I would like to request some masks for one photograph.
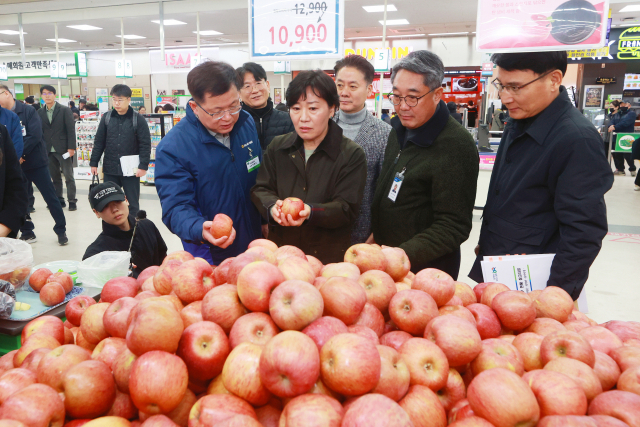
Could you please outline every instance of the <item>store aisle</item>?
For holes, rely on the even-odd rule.
[[[640,300],[640,192],[633,191],[633,178],[629,177],[617,176],[613,188],[606,196],[610,232],[603,242],[603,248],[591,269],[590,277],[586,286],[590,317],[599,322],[604,322],[612,319],[640,321],[640,311],[638,307]],[[69,245],[60,247],[52,230],[53,221],[40,195],[36,193],[36,211],[32,216],[35,223],[38,242],[32,245],[36,262],[40,263],[63,259],[81,259],[87,246],[94,240],[101,231],[101,222],[90,209],[87,197],[90,181],[77,181],[78,195],[78,210],[74,212],[64,209],[67,220],[67,234],[69,238]],[[161,208],[154,186],[141,186],[141,209],[146,210],[149,218],[156,224],[166,242],[170,252],[181,249],[180,240],[165,227],[161,220]],[[459,280],[474,285],[473,281],[466,276],[475,258],[473,251],[478,241],[481,211],[476,211],[471,236],[462,246],[462,266]],[[484,206],[490,178],[490,171],[480,171],[476,201],[476,206]]]

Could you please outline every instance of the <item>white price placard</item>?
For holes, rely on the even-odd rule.
[[[59,77],[59,63],[54,61],[52,61],[49,63],[50,71],[50,77],[53,79],[58,79]]]
[[[375,71],[380,72],[389,71],[389,51],[390,50],[386,49],[375,50],[374,65]]]
[[[0,81],[7,81],[8,79],[8,75],[7,68],[6,64],[0,64]]]
[[[277,2],[269,0],[249,0],[249,28],[250,54],[252,59],[257,60],[272,59],[276,60],[338,58],[342,57],[344,38],[344,0],[327,0],[311,2],[292,0],[284,0]]]
[[[274,74],[291,74],[291,65],[290,61],[275,61],[274,64]]]
[[[125,76],[124,60],[118,58],[115,62],[115,73],[117,78],[124,78]]]
[[[64,62],[59,62],[58,65],[59,70],[59,74],[58,78],[61,79],[67,79],[67,72],[66,63]]]
[[[128,78],[132,78],[133,76],[132,61],[130,60],[125,60],[125,72],[124,76]]]

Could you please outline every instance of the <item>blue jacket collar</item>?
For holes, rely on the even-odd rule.
[[[214,143],[218,142],[209,132],[202,124],[196,116],[191,107],[188,103],[186,110],[186,119],[191,125],[195,126],[199,133],[201,137],[201,143]],[[233,141],[242,127],[251,115],[246,110],[240,110],[238,119],[233,128],[230,134],[232,141]]]

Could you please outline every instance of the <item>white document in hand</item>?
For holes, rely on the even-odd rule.
[[[123,174],[123,176],[135,176],[137,170],[139,165],[139,155],[133,155],[127,156],[120,157],[120,161]]]

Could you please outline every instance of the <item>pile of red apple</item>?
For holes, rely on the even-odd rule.
[[[48,268],[41,268],[34,271],[29,278],[29,284],[33,290],[39,293],[39,297],[43,305],[51,307],[64,302],[66,295],[72,290],[74,285],[72,277],[67,272],[60,272],[52,273]]]
[[[481,283],[473,289],[438,270],[428,269],[412,275],[406,254],[401,249],[362,244],[350,248],[343,263],[325,265],[292,246],[278,247],[263,239],[254,241],[246,252],[215,268],[183,251],[170,254],[159,267],[149,267],[137,279],[120,277],[105,283],[99,304],[83,295],[68,302],[65,321],[47,315],[30,322],[22,333],[22,347],[0,359],[0,427],[123,426],[255,427],[407,427],[474,426],[517,427],[536,426],[640,427],[640,322],[611,321],[600,326],[575,309],[571,297],[557,286],[526,294],[497,283]]]

